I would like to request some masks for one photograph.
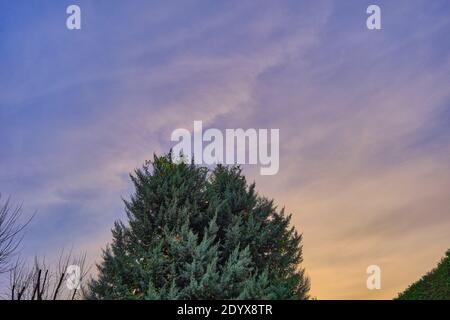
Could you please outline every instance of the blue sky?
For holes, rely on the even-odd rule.
[[[24,242],[24,256],[39,254],[51,257],[62,247],[86,250],[93,261],[110,238],[110,229],[114,220],[125,217],[121,200],[132,192],[127,174],[155,153],[165,152],[171,147],[170,134],[176,128],[192,128],[193,120],[202,120],[205,126],[219,128],[280,128],[280,173],[270,177],[259,176],[256,168],[246,167],[249,180],[255,180],[260,193],[273,198],[293,214],[296,227],[304,233],[305,266],[312,280],[312,293],[319,298],[390,298],[434,265],[450,245],[450,40],[450,2],[445,0],[427,1],[95,1],[0,1],[0,193],[22,204],[26,213],[38,211]],[[383,288],[376,293],[365,288],[366,266],[379,263],[383,273]],[[66,30],[66,6],[78,3],[82,12],[82,30]],[[365,26],[368,4],[378,4],[382,11],[382,30],[370,31]]]

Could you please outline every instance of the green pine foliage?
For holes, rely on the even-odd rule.
[[[308,299],[309,281],[300,265],[302,261],[302,238],[290,224],[291,215],[284,215],[284,210],[277,210],[272,201],[257,195],[254,184],[248,185],[239,167],[227,167],[219,165],[212,170],[191,164],[173,162],[170,155],[156,156],[130,177],[136,190],[130,201],[125,201],[128,223],[116,222],[112,231],[113,241],[103,253],[103,260],[98,266],[98,278],[90,282],[90,298],[95,299]]]
[[[450,300],[450,249],[446,252],[446,256],[440,262],[437,267],[425,275],[418,281],[409,286],[403,293],[399,294],[397,299],[402,300]]]

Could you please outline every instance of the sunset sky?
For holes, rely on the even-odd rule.
[[[25,235],[22,256],[32,258],[35,254],[52,258],[63,248],[87,252],[90,261],[95,261],[111,238],[110,230],[115,220],[125,218],[122,200],[133,192],[128,174],[153,155],[167,152],[174,145],[170,140],[171,132],[178,128],[193,129],[193,120],[201,120],[206,128],[280,128],[280,170],[276,176],[260,176],[258,166],[244,166],[249,182],[255,181],[260,194],[271,198],[293,216],[293,223],[304,236],[304,265],[312,283],[311,294],[319,299],[390,299],[435,266],[450,245],[450,1],[446,0],[263,1],[259,0],[223,1],[215,0],[193,1],[40,0],[22,1],[0,0],[0,194],[22,204],[26,215],[37,212]],[[72,4],[80,5],[82,15],[82,30],[68,30],[66,8]],[[366,9],[371,3],[381,6],[382,30],[368,30]],[[381,266],[382,289],[368,291],[366,268],[370,265]]]

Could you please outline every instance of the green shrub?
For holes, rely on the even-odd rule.
[[[446,256],[441,260],[437,267],[425,275],[419,280],[408,287],[404,292],[400,293],[397,299],[402,300],[450,300],[450,249],[446,252]]]

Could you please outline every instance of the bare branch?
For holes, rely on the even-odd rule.
[[[10,206],[10,199],[8,198],[4,204],[0,206],[0,274],[10,271],[11,267],[9,264],[10,260],[18,248],[22,240],[22,232],[32,219],[34,214],[27,220],[23,223],[19,223],[22,215],[22,207],[18,206],[14,208]],[[1,193],[0,195],[0,201],[1,199]]]
[[[18,259],[16,263],[10,271],[10,287],[9,291],[11,300],[56,300],[67,299],[74,300],[84,297],[84,282],[90,269],[86,267],[86,253],[72,258],[72,251],[67,254],[62,251],[59,256],[58,262],[55,268],[51,268],[47,266],[44,259],[40,260],[36,257],[33,268],[29,269],[24,262]],[[70,289],[64,284],[68,280],[70,275],[67,270],[70,265],[74,265],[80,268],[80,272],[79,279],[80,287]]]

